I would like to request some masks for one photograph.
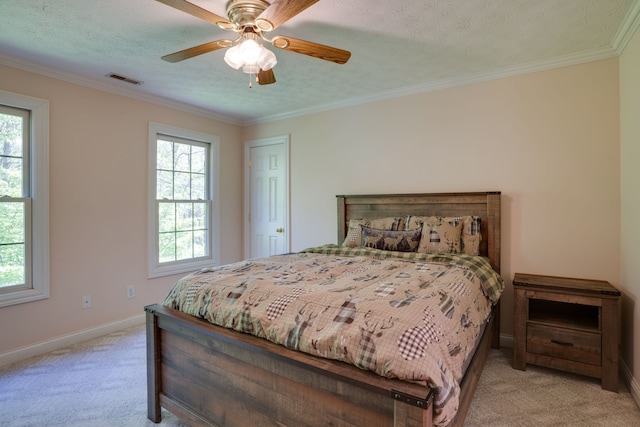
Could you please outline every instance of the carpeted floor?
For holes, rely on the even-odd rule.
[[[526,372],[512,369],[512,348],[502,348],[498,350],[492,350],[484,369],[469,412],[465,425],[469,427],[538,427],[542,426],[565,427],[573,426],[586,427],[640,427],[640,409],[635,402],[624,383],[621,380],[619,393],[602,390],[600,380],[535,366],[527,365]]]
[[[0,368],[0,426],[128,427],[157,425],[146,419],[146,364],[144,326],[132,328],[12,365]],[[618,394],[601,390],[599,381],[541,368],[530,367],[524,372],[511,369],[510,349],[492,350],[480,381],[466,424],[471,427],[525,426],[617,426],[640,426],[640,410],[623,384]],[[163,422],[157,426],[187,427],[169,413],[163,410]]]

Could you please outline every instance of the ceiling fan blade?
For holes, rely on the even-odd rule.
[[[174,8],[211,23],[225,29],[231,29],[235,28],[235,25],[228,21],[228,20],[200,7],[185,0],[155,0],[166,5]]]
[[[162,57],[163,60],[169,62],[173,63],[185,60],[206,53],[231,46],[233,42],[230,40],[219,40],[207,43],[166,55]]]
[[[260,85],[265,85],[272,84],[276,82],[275,76],[272,69],[268,69],[270,70],[260,70],[257,75],[257,80]]]
[[[271,42],[276,47],[285,50],[287,50],[340,64],[345,64],[352,54],[348,51],[320,44],[285,36],[275,36]]]
[[[320,0],[274,0],[269,7],[268,7],[256,18],[255,23],[261,31],[271,31],[314,4]]]

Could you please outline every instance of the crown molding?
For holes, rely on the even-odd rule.
[[[184,103],[158,96],[136,92],[127,87],[120,86],[128,83],[109,83],[76,75],[58,70],[35,63],[14,58],[0,54],[0,65],[3,65],[78,85],[150,103],[197,115],[235,125],[242,125],[242,121],[236,118],[231,117],[219,114],[206,109],[200,108]]]
[[[359,97],[279,114],[244,120],[223,115],[187,104],[161,97],[134,92],[117,84],[110,84],[57,70],[37,64],[8,57],[0,54],[0,64],[95,89],[155,104],[239,126],[247,126],[293,118],[306,115],[361,105],[390,99],[505,78],[617,57],[629,41],[640,24],[640,0],[635,1],[614,39],[613,46],[532,62],[454,78],[447,79],[380,92],[364,97]]]
[[[340,102],[327,104],[251,120],[241,122],[245,126],[293,118],[299,116],[322,112],[336,109],[345,108],[396,98],[450,88],[543,71],[617,57],[618,53],[612,46],[599,49],[591,50],[513,66],[506,67],[484,72],[422,84],[409,86],[388,91],[380,92],[369,96],[354,98]],[[640,1],[636,0],[636,6]]]
[[[620,56],[640,25],[640,0],[634,0],[634,1],[613,40],[612,46]]]

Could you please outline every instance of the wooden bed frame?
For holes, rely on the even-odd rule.
[[[252,336],[216,326],[208,322],[159,305],[146,306],[147,331],[148,418],[156,423],[161,421],[161,406],[192,426],[244,427],[249,426],[296,426],[432,427],[434,392],[424,386],[385,378],[344,363],[320,358],[286,348]],[[500,192],[495,192],[338,196],[338,242],[342,241],[346,235],[348,220],[352,218],[372,218],[412,214],[449,216],[477,215],[482,218],[482,233],[481,254],[488,257],[496,271],[500,272]],[[468,410],[490,347],[499,347],[499,308],[497,306],[463,380],[459,410],[450,426],[462,426]]]

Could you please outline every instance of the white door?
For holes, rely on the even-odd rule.
[[[244,188],[248,193],[245,197],[246,224],[245,230],[247,238],[245,244],[245,252],[248,258],[264,257],[289,252],[288,193],[288,136],[248,142],[245,147],[245,154],[247,169],[244,182],[250,184]]]

